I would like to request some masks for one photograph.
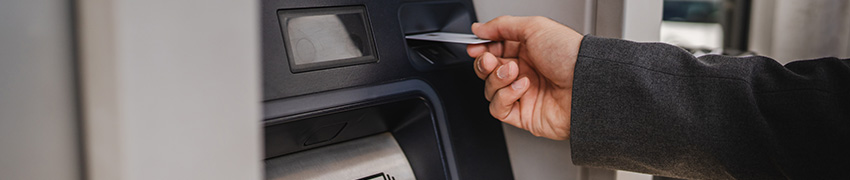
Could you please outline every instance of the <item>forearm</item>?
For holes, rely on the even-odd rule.
[[[847,98],[846,75],[841,78],[832,78],[848,72],[847,61],[833,60],[821,60],[845,67],[836,67],[826,72],[803,74],[796,71],[807,71],[810,67],[798,68],[792,63],[787,69],[771,59],[763,57],[736,58],[721,56],[705,56],[698,59],[676,47],[664,44],[650,43],[640,43],[592,37],[586,37],[582,43],[575,70],[571,124],[571,138],[573,157],[576,164],[636,171],[671,176],[691,178],[780,178],[788,173],[777,167],[786,147],[778,137],[789,125],[778,122],[762,112],[782,110],[783,99],[773,99],[780,102],[767,102],[761,100],[776,93],[795,92],[802,86],[818,92],[823,91],[836,92],[824,96],[836,98]],[[832,124],[839,127],[847,126],[845,118]],[[847,108],[846,102],[830,101],[839,103],[832,108]],[[837,133],[839,140],[846,140],[846,134]],[[812,82],[812,78],[825,80]]]

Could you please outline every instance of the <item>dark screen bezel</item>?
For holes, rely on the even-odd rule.
[[[341,67],[355,65],[359,64],[374,63],[378,62],[378,58],[374,39],[368,15],[364,6],[347,6],[343,7],[327,7],[319,8],[297,9],[283,9],[277,11],[279,22],[284,43],[284,48],[286,52],[286,56],[291,72],[296,73]],[[293,56],[293,50],[288,33],[288,19],[297,17],[321,15],[335,15],[338,14],[360,14],[366,35],[365,41],[365,45],[369,54],[364,56],[349,58],[330,60],[318,62],[301,64],[296,63]]]

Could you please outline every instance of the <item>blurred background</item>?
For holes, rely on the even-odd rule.
[[[759,55],[771,57],[780,62],[785,63],[795,60],[807,59],[830,56],[841,57],[850,57],[850,11],[848,11],[848,0],[816,0],[808,1],[786,0],[664,0],[663,20],[661,26],[661,41],[677,45],[686,49],[698,55],[705,54],[744,55]]]

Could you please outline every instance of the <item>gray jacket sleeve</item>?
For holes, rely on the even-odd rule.
[[[629,41],[586,36],[581,44],[574,75],[571,123],[571,142],[573,163],[577,165],[626,170],[665,176],[694,179],[843,179],[850,177],[850,104],[850,60],[831,58],[792,62],[784,66],[767,57],[732,57],[712,55],[697,58],[678,47],[659,43],[638,43]]]

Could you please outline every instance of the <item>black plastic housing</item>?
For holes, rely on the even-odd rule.
[[[262,20],[263,87],[264,127],[266,158],[288,154],[337,143],[382,132],[391,132],[410,161],[417,179],[513,179],[501,123],[489,116],[487,100],[482,96],[483,83],[473,72],[472,59],[465,54],[465,45],[411,41],[404,39],[405,35],[432,31],[469,32],[469,27],[475,19],[472,0],[420,1],[319,0],[262,0],[261,14]],[[365,6],[378,62],[359,64],[297,72],[291,70],[278,15],[279,10],[342,7]],[[434,46],[439,46],[452,55],[433,59],[434,63],[423,64],[417,51]]]
[[[292,114],[268,120],[264,123],[265,157],[270,158],[342,142],[385,132],[391,132],[407,158],[417,179],[451,179],[455,166],[453,152],[443,150],[451,147],[448,139],[442,108],[434,107],[431,103],[439,103],[433,90],[423,82],[416,79],[382,85],[339,90],[284,101],[273,102],[267,110],[268,114]],[[301,113],[295,113],[273,107],[293,106],[301,104],[308,109],[320,109]],[[333,103],[317,104],[308,102],[337,100]],[[317,136],[323,136],[322,141],[310,142]],[[373,96],[354,96],[365,92],[371,93]],[[338,96],[348,97],[343,99]]]

